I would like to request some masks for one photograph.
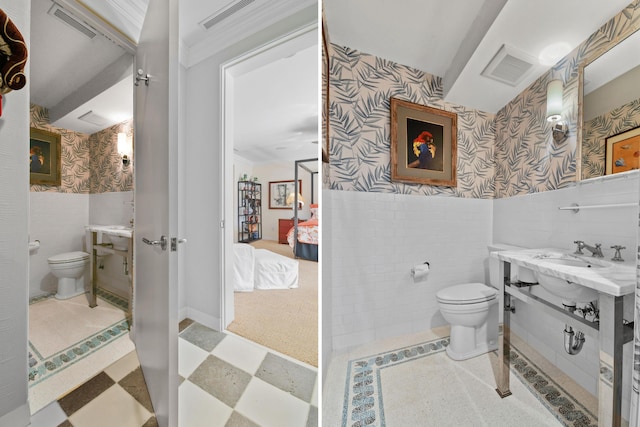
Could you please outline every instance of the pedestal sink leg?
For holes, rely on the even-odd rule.
[[[622,421],[621,411],[622,391],[622,361],[623,339],[623,298],[607,295],[601,293],[599,297],[600,336],[599,341],[600,345],[599,362],[598,395],[599,400],[598,419],[598,426],[611,426],[616,427],[620,426]]]
[[[506,291],[506,280],[509,280],[510,274],[510,263],[506,262],[500,262],[499,277],[502,278],[500,292],[502,296],[499,300],[499,320],[502,319],[502,322],[499,321],[498,358],[498,365],[496,375],[497,393],[503,398],[511,395],[510,386],[510,361],[509,357],[510,351],[510,311],[505,311],[505,303],[509,297]]]
[[[91,273],[91,289],[89,299],[89,307],[93,308],[97,306],[97,251],[96,247],[97,243],[97,236],[95,232],[89,231],[91,238],[90,237],[91,243]]]

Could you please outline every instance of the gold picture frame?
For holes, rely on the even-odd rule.
[[[606,138],[605,147],[605,175],[615,174],[640,168],[640,126]]]
[[[413,103],[391,97],[391,180],[410,183],[456,187],[457,142],[457,114],[442,110]]]
[[[30,184],[40,184],[57,186],[61,186],[61,135],[55,133],[35,128],[30,128],[30,152],[29,156],[30,178]]]
[[[322,101],[323,105],[322,116],[322,137],[323,141],[322,146],[322,163],[329,163],[330,143],[329,128],[330,106],[330,67],[329,44],[328,32],[326,25],[324,13],[324,8],[322,11]]]

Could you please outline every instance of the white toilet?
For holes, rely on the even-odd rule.
[[[84,276],[89,260],[90,254],[83,252],[78,251],[59,254],[48,258],[48,263],[52,273],[58,278],[57,294],[54,296],[58,299],[67,299],[81,294],[85,292],[85,285]]]
[[[500,277],[500,261],[496,258],[490,256],[488,261],[489,271],[489,280],[492,286],[488,286],[482,283],[470,283],[452,286],[441,290],[436,293],[436,297],[441,313],[450,325],[450,343],[445,352],[454,360],[465,360],[497,349],[498,339],[499,306],[498,302],[499,294],[497,288],[504,279]],[[526,269],[520,269],[511,265],[511,280],[531,281],[532,273]],[[488,246],[489,253],[498,251],[523,249],[519,247],[500,243],[493,243]]]
[[[498,290],[481,283],[467,283],[446,288],[437,292],[436,297],[441,312],[443,316],[451,326],[450,335],[450,343],[445,351],[452,360],[465,360],[497,349],[498,337]]]

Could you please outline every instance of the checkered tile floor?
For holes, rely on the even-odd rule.
[[[317,370],[234,335],[221,333],[189,320],[181,322],[179,344],[179,372],[181,379],[179,390],[179,427],[217,426],[238,427],[262,426],[293,427],[318,426],[318,411]],[[151,427],[157,424],[135,351],[121,359],[78,388],[32,416],[32,427],[98,427],[102,426],[137,427]]]
[[[179,426],[199,427],[204,426],[265,426],[290,427],[318,426],[317,370],[277,354],[235,335],[219,333],[194,322],[181,332],[179,344],[179,373],[184,379],[180,385],[179,398]]]

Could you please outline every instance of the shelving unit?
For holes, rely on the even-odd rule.
[[[262,229],[261,206],[262,195],[261,184],[250,181],[238,181],[238,242],[245,243],[261,239],[262,237]]]

